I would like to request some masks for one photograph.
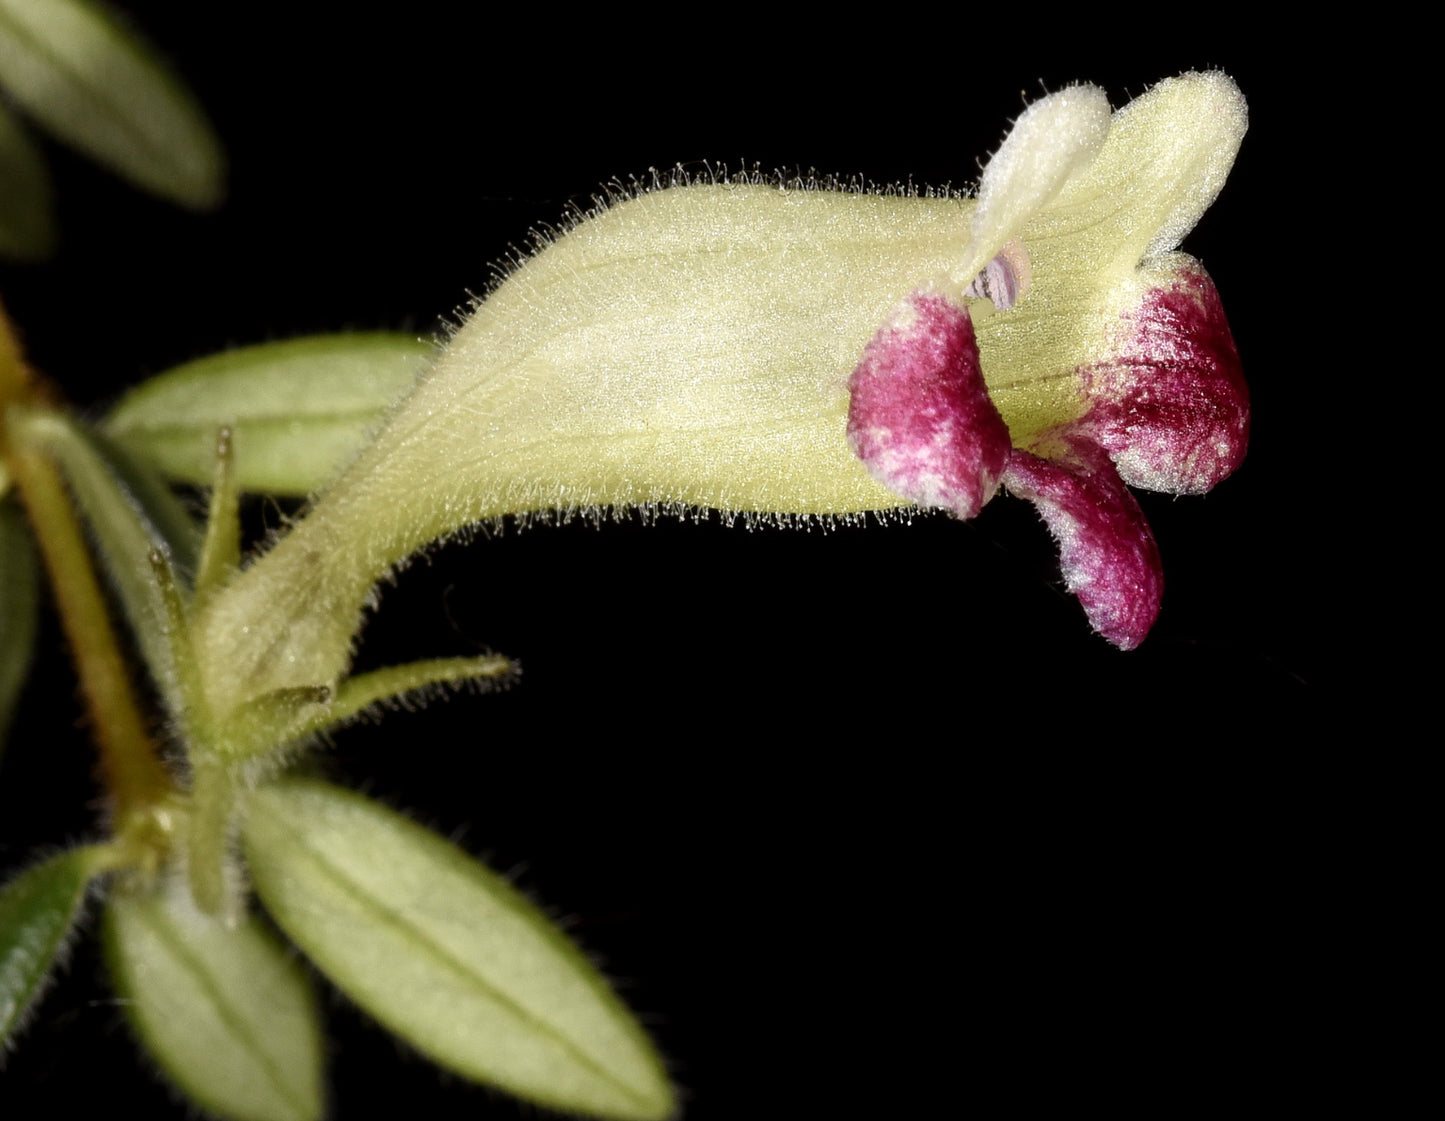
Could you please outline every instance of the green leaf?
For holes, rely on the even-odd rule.
[[[192,208],[209,208],[220,203],[224,188],[224,160],[220,144],[206,119],[184,86],[143,44],[100,8],[83,0],[0,0],[0,80],[13,98],[50,132],[142,188]]]
[[[43,260],[51,255],[55,243],[55,229],[49,177],[42,154],[18,120],[0,102],[0,255],[23,260]]]
[[[108,433],[147,457],[172,478],[200,485],[210,483],[215,469],[217,431],[225,425],[233,431],[236,476],[242,489],[282,495],[306,495],[324,485],[364,442],[396,400],[411,388],[434,354],[433,347],[410,336],[390,333],[355,333],[313,337],[236,349],[188,363],[152,378],[126,395],[104,423]]]
[[[29,528],[21,511],[12,501],[0,501],[0,752],[3,752],[5,736],[30,664],[36,632],[39,597],[39,565]]]
[[[41,990],[78,917],[88,882],[96,868],[95,849],[83,848],[59,854],[29,868],[0,889],[0,1046],[15,1033]]]
[[[158,891],[144,894],[117,893],[107,909],[105,940],[111,975],[138,1037],[172,1081],[203,1109],[236,1121],[313,1121],[323,1110],[321,1033],[314,993],[301,967],[257,921],[247,918],[233,928],[196,910],[184,883],[179,878]]]
[[[279,924],[342,990],[376,1019],[444,1066],[552,1108],[627,1121],[660,1121],[676,1112],[674,1094],[652,1045],[635,1020],[586,959],[533,905],[502,879],[438,836],[361,796],[314,781],[291,779],[255,790],[243,836],[258,894]]]

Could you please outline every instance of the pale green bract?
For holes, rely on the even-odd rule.
[[[215,469],[217,429],[228,426],[234,436],[236,481],[243,490],[301,497],[321,488],[360,449],[394,402],[411,388],[434,354],[434,347],[409,335],[376,332],[320,336],[245,347],[190,362],[154,377],[127,394],[104,422],[105,430],[124,445],[136,449],[173,479],[200,485],[210,484]]]
[[[207,208],[219,204],[224,190],[224,162],[221,147],[202,112],[182,85],[156,57],[102,9],[83,0],[0,0],[0,84],[31,116],[52,133],[141,188],[193,208]]]
[[[28,1010],[32,1007],[68,937],[78,915],[96,863],[94,849],[78,849],[56,855],[29,868],[0,889],[0,1047],[6,1043],[22,1023]]]
[[[257,892],[279,925],[338,986],[380,1022],[438,1062],[454,1070],[549,1107],[624,1121],[661,1121],[677,1109],[672,1088],[644,1032],[592,966],[538,910],[509,884],[436,835],[365,798],[319,782],[286,779],[255,791],[242,832]]]
[[[301,967],[257,921],[245,918],[234,928],[197,910],[183,881],[175,881],[147,894],[116,892],[107,909],[106,946],[112,979],[138,1037],[170,1078],[202,1107],[232,1121],[316,1121],[323,1113],[321,1032],[314,994]]]

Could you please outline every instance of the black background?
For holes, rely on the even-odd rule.
[[[702,161],[965,185],[1026,98],[1078,78],[1103,84],[1117,105],[1181,69],[1223,67],[1251,102],[1252,129],[1227,188],[1184,247],[1206,263],[1223,294],[1255,398],[1253,447],[1243,470],[1206,498],[1141,497],[1163,551],[1168,586],[1161,621],[1140,651],[1122,655],[1094,637],[1058,580],[1053,546],[1026,504],[1000,499],[969,525],[939,517],[811,534],[682,522],[539,528],[444,548],[403,574],[365,636],[364,664],[496,649],[522,661],[523,679],[502,695],[462,698],[339,735],[328,762],[335,775],[417,815],[508,872],[568,924],[654,1031],[686,1099],[687,1117],[895,1115],[1004,1099],[1018,1107],[1085,1101],[1151,1112],[1169,1100],[1222,1104],[1257,1083],[1270,1101],[1310,1068],[1290,1043],[1319,996],[1306,914],[1323,867],[1313,823],[1328,815],[1333,763],[1313,750],[1335,679],[1323,608],[1335,591],[1321,474],[1320,367],[1302,354],[1299,261],[1299,83],[1275,53],[1233,38],[1145,41],[1035,27],[1020,13],[873,12],[867,24],[817,9],[792,33],[772,28],[773,12],[714,8],[673,16],[516,12],[414,0],[375,20],[352,4],[127,6],[209,108],[232,161],[228,204],[207,217],[168,209],[50,144],[64,244],[49,266],[0,269],[0,290],[36,364],[94,414],[139,378],[224,347],[346,327],[430,332],[509,250],[613,177]],[[155,1117],[183,1115],[135,1056],[88,940],[9,1059],[0,1092],[8,1116],[65,1115],[105,1097]],[[95,836],[96,794],[69,667],[52,621],[0,775],[0,868],[19,864],[33,847]],[[334,1116],[516,1117],[528,1110],[438,1072],[332,996]],[[277,511],[256,503],[254,524],[276,524]]]

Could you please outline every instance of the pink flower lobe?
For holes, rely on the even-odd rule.
[[[1109,453],[1127,484],[1165,493],[1193,494],[1206,492],[1236,469],[1245,455],[1249,432],[1249,399],[1239,358],[1215,285],[1202,268],[1192,261],[1163,286],[1151,289],[1138,307],[1128,315],[1126,343],[1117,358],[1081,370],[1092,404],[1080,428]]]
[[[1163,589],[1162,567],[1157,546],[1143,513],[1104,450],[1071,427],[1051,433],[1050,445],[1062,449],[1047,459],[1020,449],[1012,454],[1002,483],[1010,492],[1033,503],[1059,545],[1061,566],[1067,587],[1078,598],[1094,630],[1122,650],[1132,649],[1143,641],[1158,615]]]
[[[850,380],[849,442],[872,476],[883,485],[923,507],[944,508],[965,519],[973,517],[995,493],[1012,448],[1007,427],[991,401],[983,379],[972,322],[966,309],[937,293],[922,288],[909,296],[867,345]]]

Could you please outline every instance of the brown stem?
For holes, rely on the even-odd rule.
[[[30,394],[34,380],[33,373],[24,361],[20,346],[2,305],[0,305],[0,405],[21,400]]]
[[[135,699],[132,686],[83,536],[58,471],[43,455],[32,450],[12,447],[9,462],[37,537],[92,720],[104,779],[115,798],[117,825],[164,800],[174,791],[171,780],[158,758]]]
[[[115,799],[116,828],[121,831],[169,798],[175,789],[147,732],[80,526],[63,481],[53,462],[42,453],[10,439],[7,417],[0,414],[0,454],[18,488],[42,553],[94,728],[103,780]],[[23,360],[8,319],[0,307],[0,410],[36,398],[43,392]]]

